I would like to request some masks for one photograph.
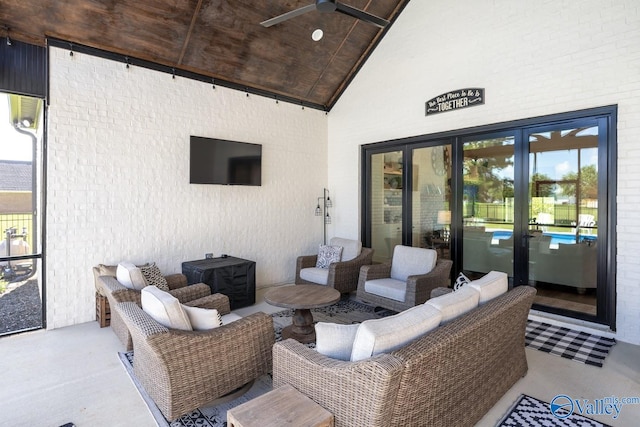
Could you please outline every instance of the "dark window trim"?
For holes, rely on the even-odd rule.
[[[524,133],[535,128],[561,125],[590,118],[595,121],[606,120],[608,140],[602,140],[598,143],[607,145],[607,155],[605,159],[600,159],[599,171],[604,171],[600,175],[602,189],[607,193],[604,198],[606,202],[606,214],[608,221],[605,228],[607,250],[598,261],[605,269],[599,269],[599,273],[605,276],[599,279],[616,284],[616,234],[615,229],[617,210],[616,206],[617,186],[617,104],[604,106],[490,124],[370,143],[361,145],[361,227],[360,233],[365,247],[371,244],[371,228],[369,224],[368,205],[371,185],[369,176],[371,154],[388,151],[403,151],[405,155],[405,163],[410,162],[406,154],[419,145],[423,146],[436,145],[440,143],[452,143],[452,159],[454,166],[460,162],[462,141],[471,140],[477,137],[485,138],[487,134],[500,134],[512,132],[516,139],[523,137]],[[592,316],[569,312],[574,318],[606,324],[614,331],[616,330],[616,286],[608,286],[606,290],[598,288],[598,313],[604,308],[605,317],[596,319]],[[452,180],[452,191],[458,195],[461,184],[454,173]],[[462,247],[452,247],[456,260],[460,260]],[[545,307],[546,312],[566,315],[568,312]],[[456,198],[452,200],[455,209],[459,208]],[[407,218],[403,218],[403,228],[408,224]],[[454,271],[460,271],[460,265],[454,265]]]

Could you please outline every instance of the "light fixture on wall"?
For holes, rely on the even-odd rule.
[[[317,206],[315,210],[315,216],[323,216],[324,220],[323,221],[323,244],[326,244],[327,240],[326,225],[331,223],[331,218],[328,209],[332,207],[332,202],[330,198],[330,194],[328,189],[324,188],[323,191],[323,196],[317,198]]]
[[[11,46],[12,45],[12,41],[9,35],[10,28],[5,26],[4,28],[6,32],[6,44],[7,46]]]

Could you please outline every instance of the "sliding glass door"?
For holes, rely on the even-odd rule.
[[[530,285],[539,290],[533,307],[540,310],[615,326],[615,178],[615,107],[604,108],[516,122],[512,125],[492,126],[431,137],[426,136],[368,146],[363,149],[364,170],[363,243],[375,248],[375,262],[390,262],[393,247],[398,244],[436,249],[439,257],[453,259],[452,280],[461,272],[473,279],[495,270],[507,272],[511,286]]]
[[[463,159],[461,167],[462,177],[462,252],[462,269],[468,277],[475,278],[493,270],[507,272],[509,276],[513,277],[513,265],[514,247],[513,242],[514,220],[514,176],[515,136],[508,134],[463,140],[462,147]]]
[[[597,121],[584,121],[575,124],[554,126],[526,131],[524,137],[529,146],[528,163],[528,192],[527,196],[528,230],[523,236],[523,242],[528,248],[528,282],[538,289],[536,304],[552,309],[572,311],[592,316],[598,316],[598,278],[599,274],[598,251],[603,248],[598,239],[598,225],[601,220],[599,189],[600,174],[599,167],[599,144],[601,132],[606,132],[606,128],[600,128]],[[605,281],[600,283],[603,296],[607,285]]]
[[[383,262],[390,260],[394,246],[402,243],[403,221],[403,151],[389,151],[372,154],[370,158],[369,193],[369,220],[371,229],[370,247],[374,249],[374,261]]]

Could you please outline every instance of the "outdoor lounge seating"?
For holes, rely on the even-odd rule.
[[[113,310],[113,306],[120,302],[133,302],[140,306],[141,302],[140,290],[127,288],[116,279],[116,266],[97,265],[93,268],[95,280],[96,291],[107,298],[111,311],[110,326],[128,351],[133,349],[133,345],[130,333],[118,313]],[[171,294],[187,305],[205,308],[214,308],[219,310],[222,315],[230,312],[229,299],[220,294],[211,295],[211,290],[209,286],[203,283],[187,286],[187,279],[182,273],[165,276]]]
[[[182,415],[229,393],[272,371],[272,349],[275,339],[273,321],[270,315],[259,312],[211,329],[193,331],[168,328],[159,323],[134,302],[117,303],[114,310],[131,332],[135,351],[133,367],[135,377],[153,400],[167,420],[173,420]]]
[[[348,293],[357,289],[360,267],[364,265],[368,265],[372,263],[374,250],[370,248],[362,247],[361,241],[335,237],[330,240],[329,246],[335,246],[342,247],[342,253],[340,261],[331,263],[326,267],[322,268],[318,267],[318,255],[311,255],[301,256],[297,257],[295,284],[318,284],[332,287],[342,293]]]
[[[275,344],[273,354],[273,384],[275,389],[288,383],[335,415],[335,427],[354,426],[428,426],[432,427],[471,426],[478,422],[486,413],[528,370],[525,352],[525,332],[528,314],[536,292],[531,286],[521,286],[489,299],[495,289],[488,290],[487,299],[483,304],[474,289],[453,292],[430,300],[425,306],[434,303],[442,313],[443,319],[438,327],[400,347],[356,361],[333,358],[290,339]],[[465,304],[464,314],[459,315],[461,302],[455,300],[466,294],[476,294],[470,305]],[[499,291],[506,292],[506,275]],[[375,319],[376,324],[386,319]],[[376,328],[384,333],[387,328]]]
[[[397,245],[394,249],[393,257],[390,264],[378,264],[363,266],[360,271],[357,292],[357,299],[396,311],[402,311],[427,301],[432,290],[438,287],[447,287],[450,283],[451,260],[438,259],[436,250]]]

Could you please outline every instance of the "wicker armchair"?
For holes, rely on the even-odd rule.
[[[117,281],[115,277],[108,275],[96,276],[96,288],[98,293],[107,297],[111,311],[111,317],[110,326],[128,351],[133,349],[132,339],[128,329],[117,312],[112,308],[119,302],[133,302],[141,307],[141,296],[140,291],[127,288]],[[229,300],[222,294],[212,294],[209,286],[203,283],[187,286],[186,276],[179,274],[174,274],[166,277],[172,295],[177,298],[185,305],[217,309],[223,315],[230,312]],[[94,274],[96,269],[101,269],[94,266]]]
[[[411,250],[435,252],[434,250],[417,248],[411,248],[398,245],[394,250],[394,255],[391,263],[369,265],[361,267],[357,290],[357,298],[362,301],[399,312],[425,302],[430,298],[431,291],[438,287],[448,287],[450,283],[450,273],[453,261],[439,258],[434,268],[426,274],[411,274],[406,279],[406,285],[402,283],[405,291],[403,300],[394,299],[384,295],[367,291],[366,287],[368,281],[383,279],[392,279],[393,263],[398,262],[398,252],[403,253]]]
[[[171,421],[182,415],[233,391],[272,370],[272,349],[275,339],[273,320],[269,315],[259,312],[214,329],[203,331],[186,331],[166,328],[153,319],[133,302],[117,303],[114,310],[122,318],[132,335],[134,347],[134,375],[167,419]]]
[[[396,350],[356,362],[345,361],[329,358],[291,339],[276,343],[273,348],[273,388],[289,384],[335,415],[335,427],[375,427],[428,426],[433,427],[474,426],[527,371],[527,362],[525,352],[525,331],[528,314],[536,292],[533,287],[519,286]]]
[[[374,253],[374,249],[362,247],[359,241],[333,237],[330,242],[331,245],[346,246],[356,246],[353,259],[349,255],[345,261],[331,263],[328,269],[322,269],[316,268],[317,259],[317,255],[309,255],[301,256],[297,257],[295,284],[317,284],[330,286],[342,293],[348,293],[357,289],[360,267],[364,265],[371,265]],[[303,269],[312,274],[304,274]],[[346,256],[343,252],[343,260]]]

